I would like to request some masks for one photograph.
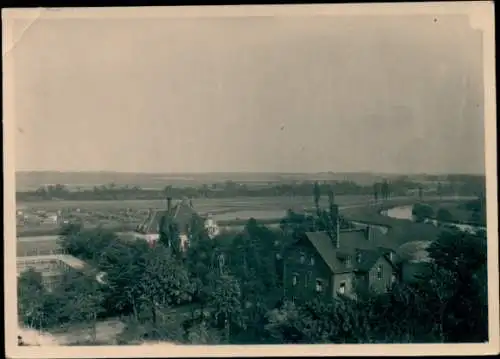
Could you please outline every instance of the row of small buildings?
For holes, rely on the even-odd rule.
[[[399,263],[397,258],[398,242],[388,235],[387,230],[382,230],[376,226],[358,226],[354,229],[340,229],[338,214],[335,219],[336,230],[331,233],[319,231],[305,233],[281,251],[276,253],[284,296],[292,299],[314,295],[329,298],[341,295],[354,297],[359,293],[368,291],[387,292],[396,281],[406,278],[404,272],[414,263]],[[179,233],[181,249],[186,250],[189,244],[190,226],[193,215],[197,215],[191,201],[183,200],[174,205],[169,197],[166,210],[152,210],[135,232],[135,238],[146,240],[152,245],[158,240],[162,218],[168,218],[176,223]],[[211,218],[204,218],[205,227],[213,238],[221,231]]]

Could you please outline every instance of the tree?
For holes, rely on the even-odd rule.
[[[421,201],[423,198],[423,188],[420,184],[418,187],[418,196]]]
[[[276,286],[277,279],[275,262],[277,250],[274,242],[280,242],[281,238],[275,233],[264,226],[259,226],[256,221],[251,219],[247,223],[243,232],[234,239],[230,249],[231,265],[231,272],[239,279],[242,284],[242,290],[244,297],[253,297],[261,293],[273,290]]]
[[[221,340],[219,333],[214,329],[208,326],[208,324],[204,321],[202,321],[193,325],[188,331],[187,339],[189,344],[204,345],[210,345],[219,344]]]
[[[166,197],[167,198],[172,196],[173,188],[173,186],[172,185],[168,185],[164,187],[163,192],[164,197]]]
[[[118,241],[108,248],[101,254],[98,265],[101,270],[107,273],[106,279],[107,285],[105,288],[105,293],[106,297],[105,304],[109,311],[114,311],[117,313],[133,313],[137,320],[141,301],[141,283],[146,265],[146,253],[149,249],[147,243],[143,241],[139,241],[131,243],[125,243]]]
[[[180,237],[180,232],[177,224],[171,216],[163,216],[160,218],[159,229],[159,242],[168,248],[171,248],[173,253],[178,257],[181,255],[182,251]]]
[[[96,330],[97,320],[105,311],[103,306],[105,298],[100,286],[93,275],[87,275],[71,270],[64,274],[59,284],[53,291],[50,305],[46,306],[47,316],[56,317],[60,323],[66,321],[78,323],[82,322],[90,324],[92,336],[92,340],[96,342]]]
[[[280,222],[280,228],[287,237],[300,238],[306,231],[313,231],[315,224],[315,220],[312,216],[305,214],[296,213],[289,209],[286,215]]]
[[[314,202],[316,210],[318,217],[320,216],[320,203],[319,205],[321,195],[321,191],[318,181],[314,182],[313,192]]]
[[[452,222],[453,220],[453,216],[449,210],[445,208],[439,208],[437,212],[436,217],[437,221],[442,222]]]
[[[384,180],[381,185],[381,192],[383,199],[387,200],[389,198],[390,192],[389,184],[388,184],[387,180]]]
[[[413,205],[412,211],[412,215],[414,218],[416,222],[424,222],[427,218],[431,218],[433,216],[434,212],[431,206],[424,204],[416,203],[418,204]]]
[[[58,239],[58,243],[65,251],[74,256],[86,260],[96,262],[98,257],[104,252],[106,248],[119,241],[117,235],[113,232],[103,228],[85,229],[79,224],[75,224],[71,223],[62,227]]]
[[[189,279],[188,273],[179,261],[172,255],[170,250],[162,246],[158,246],[157,248],[148,250],[145,254],[145,267],[139,283],[140,299],[150,308],[154,326],[157,321],[157,311],[158,307],[165,308],[174,305],[178,305],[191,300],[193,289]]]
[[[268,324],[265,326],[266,330],[277,343],[300,343],[303,339],[303,320],[295,304],[291,302],[285,302],[283,307],[271,310],[267,315],[268,319]]]
[[[438,182],[437,187],[437,194],[439,197],[440,198],[442,197],[442,193],[443,191],[441,182]]]
[[[480,342],[488,340],[487,290],[486,237],[459,231],[443,231],[436,241],[432,243],[428,250],[429,254],[438,270],[423,278],[422,284],[436,282],[435,287],[447,288],[444,295],[439,296],[446,298],[446,305],[442,311],[442,330],[444,339],[449,342]],[[442,291],[428,291],[428,293],[438,293]]]
[[[373,188],[373,194],[375,202],[378,202],[379,194],[379,183],[374,183]]]
[[[474,223],[478,223],[482,225],[486,225],[486,213],[487,215],[486,206],[486,198],[482,192],[477,199],[470,201],[465,204],[466,209],[471,212],[470,220]]]
[[[40,323],[43,316],[43,308],[44,304],[43,299],[46,294],[46,291],[43,285],[41,273],[37,272],[32,268],[31,268],[21,273],[18,279],[18,312],[24,323],[33,326],[39,326]]]
[[[214,315],[217,324],[222,324],[225,330],[225,337],[227,342],[229,342],[231,337],[231,330],[232,324],[240,325],[241,323],[240,317],[241,309],[241,291],[239,282],[233,277],[229,275],[224,275],[216,279],[214,290],[211,296],[210,301],[211,305],[214,309]]]
[[[200,216],[194,212],[190,220],[189,229],[189,235],[190,245],[198,241],[210,240],[210,238],[206,228],[205,227],[205,223],[204,219]]]

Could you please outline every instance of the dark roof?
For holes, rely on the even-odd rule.
[[[197,213],[191,205],[185,200],[183,200],[176,205],[173,209],[174,214],[173,217],[178,226],[180,231],[184,231],[185,227],[190,224],[192,219],[193,215],[197,215]]]
[[[360,261],[359,263],[357,262],[354,264],[355,270],[362,272],[366,272],[370,270],[375,264],[380,257],[384,255],[384,254],[377,250],[362,250],[358,252],[361,254]]]
[[[177,225],[180,231],[183,232],[188,224],[190,224],[193,215],[197,214],[193,207],[186,201],[184,200],[173,206],[170,212],[167,209],[163,210],[153,210],[149,212],[147,216],[142,223],[138,227],[137,232],[145,234],[155,234],[159,233],[159,228],[162,216],[169,216],[173,218]]]
[[[370,239],[368,239],[366,230],[351,230],[340,232],[340,246],[337,248],[330,237],[326,232],[307,232],[305,236],[323,259],[333,273],[343,273],[351,271],[366,271],[370,270],[378,259],[393,249],[387,248],[387,241],[382,234],[378,235],[376,231],[372,231]],[[346,266],[344,259],[351,256],[350,266]],[[361,253],[361,260],[358,264],[356,260],[356,253]]]
[[[342,262],[337,257],[337,250],[333,244],[329,236],[324,232],[307,232],[306,237],[316,250],[333,273],[343,272],[347,270],[346,269]]]

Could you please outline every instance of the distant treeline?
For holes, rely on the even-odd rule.
[[[97,186],[90,189],[71,189],[64,185],[58,184],[43,186],[34,191],[16,192],[16,199],[26,201],[49,200],[53,199],[68,200],[146,200],[163,199],[168,196],[174,198],[223,198],[240,197],[309,196],[313,191],[316,182],[310,181],[269,184],[262,186],[243,184],[230,181],[224,183],[206,184],[195,187],[181,187],[167,186],[162,189],[144,189],[137,186],[118,186],[114,184]],[[462,176],[453,181],[430,183],[421,183],[404,178],[388,182],[384,181],[383,185],[387,186],[387,194],[391,196],[406,195],[410,191],[425,191],[429,190],[436,191],[442,195],[477,195],[484,192],[484,178],[472,176],[464,178]],[[380,195],[381,182],[370,185],[363,185],[350,181],[325,181],[318,184],[322,192],[326,192],[331,189],[337,195],[371,195],[375,197]]]

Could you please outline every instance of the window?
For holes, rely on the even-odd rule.
[[[379,265],[377,268],[377,277],[380,281],[383,277],[383,269],[382,265]]]
[[[345,263],[346,267],[350,267],[351,265],[351,257],[349,256],[347,256],[345,260]]]
[[[310,265],[313,266],[315,265],[315,261],[314,257],[311,257],[310,260]]]
[[[345,294],[346,284],[346,282],[345,281],[341,281],[339,287],[339,291],[338,289],[339,294]]]
[[[361,252],[357,252],[359,253],[356,253],[356,261],[357,263],[361,263],[362,257]]]
[[[316,292],[320,293],[321,292],[323,291],[323,281],[320,279],[316,279]]]
[[[303,264],[304,264],[305,260],[305,255],[304,254],[300,254],[300,263]]]
[[[219,265],[220,267],[224,266],[225,262],[225,258],[223,254],[220,254],[218,257]]]
[[[306,273],[305,276],[304,287],[307,288],[308,286],[309,277],[309,273]]]
[[[293,274],[292,279],[292,286],[296,286],[298,282],[298,276],[297,274]]]

